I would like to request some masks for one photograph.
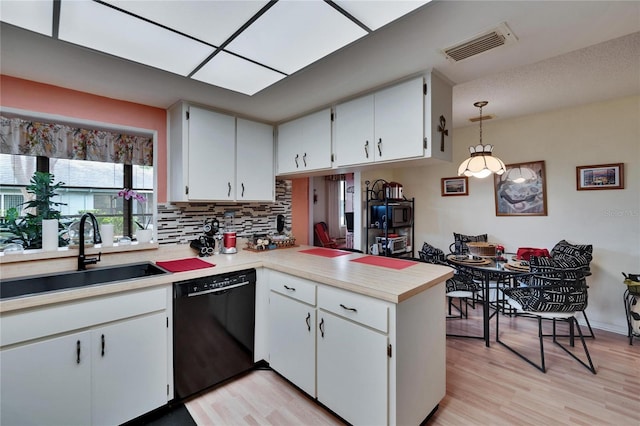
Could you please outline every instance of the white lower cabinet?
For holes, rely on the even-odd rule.
[[[311,396],[315,396],[315,372],[316,308],[275,292],[271,290],[270,299],[270,366],[281,374],[305,392]]]
[[[124,321],[92,331],[92,425],[121,424],[167,403],[167,362],[166,339],[166,314],[162,312],[151,315]]]
[[[111,425],[123,423],[166,404],[168,400],[169,378],[169,297],[168,289],[160,288],[54,306],[2,316],[0,322],[3,333],[0,354],[0,425]]]
[[[91,377],[90,332],[82,332],[0,351],[0,424],[7,425],[87,425],[91,423]]]
[[[269,270],[270,293],[269,322],[270,331],[269,342],[271,367],[334,412],[353,425],[391,425],[420,424],[445,396],[446,384],[445,336],[444,281],[397,304],[276,271]],[[305,321],[309,317],[312,325],[315,316],[316,328]]]
[[[317,399],[350,423],[356,425],[388,425],[388,357],[387,352],[388,336],[320,309],[318,319],[319,332],[317,342]]]

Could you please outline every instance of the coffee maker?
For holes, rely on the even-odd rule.
[[[237,253],[236,242],[236,235],[234,221],[234,212],[226,212],[224,215],[224,220],[223,243],[221,249],[221,253],[226,254],[232,254]]]

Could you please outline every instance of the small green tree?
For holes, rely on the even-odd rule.
[[[15,207],[8,210],[6,216],[9,230],[17,236],[13,240],[22,244],[24,248],[33,249],[42,248],[42,221],[45,219],[60,219],[61,213],[56,207],[67,204],[53,201],[52,198],[58,195],[57,190],[61,188],[64,184],[63,182],[53,183],[54,175],[49,173],[36,171],[30,180],[30,184],[26,188],[27,192],[36,196],[20,205],[29,210],[24,217],[20,216],[20,211]],[[69,243],[68,239],[64,237],[62,233],[59,233],[59,246],[65,246]]]

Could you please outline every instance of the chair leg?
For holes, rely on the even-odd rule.
[[[585,341],[585,337],[582,332],[580,327],[575,317],[570,317],[568,320],[570,321],[572,328],[575,324],[575,328],[577,329],[579,336],[581,342],[586,355],[587,360],[589,364],[587,365],[584,361],[579,358],[573,353],[571,352],[564,346],[554,338],[554,342],[573,358],[594,374],[597,374],[591,358]]]
[[[540,353],[541,363],[537,364],[510,346],[500,339],[498,325],[500,315],[496,315],[496,341],[513,353],[528,363],[544,373],[546,373],[543,338],[544,336],[542,332],[542,317],[537,316],[538,328],[538,335],[540,347]]]

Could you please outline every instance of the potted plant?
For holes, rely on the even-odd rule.
[[[24,249],[37,249],[42,248],[42,236],[43,220],[52,219],[60,220],[61,216],[61,212],[55,208],[67,204],[51,200],[58,195],[57,190],[61,188],[64,184],[63,182],[53,183],[54,175],[49,173],[36,171],[30,181],[30,185],[26,186],[26,191],[34,196],[20,205],[27,209],[26,217],[20,216],[20,210],[14,207],[7,210],[6,217],[8,230],[14,234],[13,242],[17,242],[23,245]],[[58,232],[58,246],[67,246],[69,242],[64,233]]]

